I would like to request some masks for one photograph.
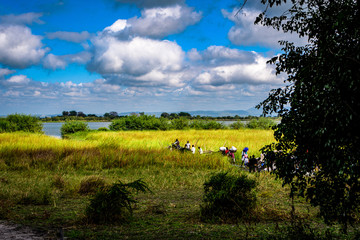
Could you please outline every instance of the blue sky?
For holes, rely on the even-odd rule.
[[[267,97],[269,90],[283,86],[285,76],[275,76],[274,67],[266,64],[267,59],[281,52],[278,40],[290,40],[300,44],[305,42],[295,36],[278,32],[269,28],[252,24],[255,18],[265,7],[256,0],[249,1],[241,13],[235,14],[242,1],[230,0],[79,0],[39,0],[35,1],[21,0],[0,0],[0,116],[14,113],[37,114],[54,114],[72,110],[100,114],[111,111],[124,112],[133,111],[156,112],[172,112],[202,110],[235,110],[252,108]],[[272,11],[268,14],[277,14],[286,11],[286,5]]]

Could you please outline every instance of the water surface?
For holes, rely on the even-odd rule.
[[[45,134],[46,135],[58,137],[61,137],[61,131],[60,133],[61,126],[65,123],[63,122],[44,122],[43,125],[43,130]],[[89,128],[93,130],[95,130],[99,128],[104,127],[108,128],[111,123],[112,122],[87,122]]]

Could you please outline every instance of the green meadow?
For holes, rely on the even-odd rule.
[[[317,217],[318,210],[310,206],[305,200],[300,198],[290,199],[288,195],[289,189],[268,172],[256,173],[249,173],[241,166],[241,149],[248,146],[250,155],[260,156],[259,148],[274,141],[273,132],[269,130],[243,129],[239,130],[195,130],[92,132],[74,134],[68,139],[59,139],[39,134],[29,133],[0,133],[0,219],[27,225],[46,232],[55,238],[60,228],[68,239],[287,239],[294,234],[306,234],[303,236],[331,236],[343,237],[336,226],[328,227]],[[199,217],[203,194],[203,184],[212,174],[225,171],[235,175],[244,173],[259,183],[256,189],[257,203],[252,215],[237,223],[220,222],[212,223],[202,222]],[[141,179],[148,185],[152,192],[135,195],[138,202],[135,206],[132,219],[128,223],[116,224],[91,224],[86,220],[85,209],[95,191],[85,184],[91,179],[104,184],[112,184],[120,180],[125,183]],[[167,147],[178,138],[182,146],[189,140],[191,144],[201,146],[203,150],[211,153],[202,155],[176,151],[170,151]],[[228,158],[217,152],[219,147],[224,146],[236,146],[236,167],[230,163]],[[300,222],[299,229],[293,226]],[[312,229],[317,229],[315,234]]]

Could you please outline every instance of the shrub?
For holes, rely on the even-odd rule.
[[[216,121],[197,120],[192,120],[189,126],[189,127],[195,129],[208,129],[206,130],[213,129],[223,129],[226,127],[223,124]]]
[[[180,130],[187,129],[189,126],[189,120],[186,118],[180,117],[182,118],[177,118],[172,120],[170,126],[171,129]]]
[[[119,119],[113,120],[111,124],[109,125],[109,129],[113,131],[117,131],[126,130],[126,126],[124,117]]]
[[[63,137],[68,134],[72,134],[78,132],[84,131],[88,131],[89,129],[88,124],[84,122],[76,121],[68,121],[62,125],[61,129],[60,129],[62,137]]]
[[[204,125],[204,128],[202,129],[223,129],[225,128],[223,124],[219,122],[215,121],[206,121]]]
[[[252,119],[247,125],[248,128],[255,129],[268,129],[276,125],[275,121],[269,118],[262,117],[258,119]]]
[[[81,194],[91,194],[95,193],[102,188],[105,187],[106,184],[104,179],[98,176],[92,176],[94,175],[86,177],[81,181],[80,185],[79,190],[78,192]]]
[[[41,133],[42,131],[42,124],[38,118],[33,116],[21,114],[11,114],[13,115],[8,115],[6,118],[0,119],[0,132],[10,132],[21,131],[28,132]]]
[[[109,129],[105,127],[102,127],[98,128],[98,131],[109,131]]]
[[[120,181],[108,187],[104,187],[99,190],[91,200],[89,205],[86,209],[86,215],[89,222],[96,223],[123,222],[127,222],[132,216],[133,208],[133,204],[137,203],[133,196],[133,191],[137,191],[145,192],[150,190],[147,186],[143,181],[139,179],[133,182],[125,184]]]
[[[129,116],[114,120],[109,127],[111,131],[112,130],[116,131],[127,130],[166,130],[169,128],[169,124],[167,119],[161,118],[157,118],[154,116],[147,115],[144,115],[140,116]]]
[[[256,204],[256,197],[253,191],[257,184],[255,180],[251,180],[245,175],[236,176],[230,175],[227,172],[215,174],[210,179],[204,183],[204,190],[203,203],[200,207],[201,213],[201,219],[204,221],[237,221],[237,220],[247,216],[251,213]]]
[[[232,129],[238,129],[236,130],[241,129],[245,128],[245,124],[244,123],[240,121],[237,121],[235,122],[229,125],[231,126],[228,126]]]

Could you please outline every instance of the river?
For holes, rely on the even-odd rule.
[[[46,135],[58,137],[61,137],[61,131],[60,133],[61,126],[65,123],[63,122],[44,122],[43,125],[43,130],[45,134]],[[108,128],[111,123],[112,122],[87,122],[89,128],[95,130],[101,127],[105,127]]]

